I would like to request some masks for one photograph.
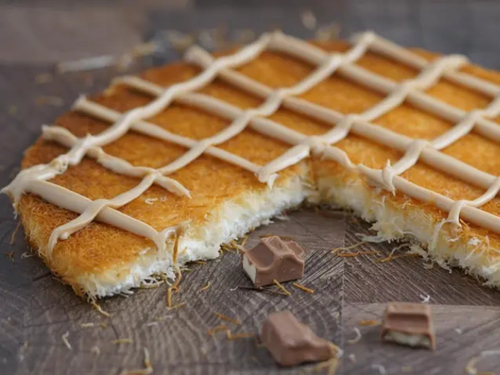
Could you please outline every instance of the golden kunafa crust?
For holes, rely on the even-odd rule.
[[[375,227],[382,237],[389,239],[415,235],[438,261],[457,263],[482,276],[495,285],[500,285],[500,277],[485,269],[498,257],[493,249],[500,248],[500,236],[472,225],[463,225],[461,230],[448,224],[436,233],[437,225],[448,215],[432,205],[416,201],[399,192],[394,195],[371,186],[359,175],[348,172],[336,162],[311,158],[281,172],[274,189],[286,186],[298,176],[301,184],[319,188],[323,201],[351,207],[367,219],[380,221]],[[97,221],[64,240],[59,241],[50,258],[44,256],[44,251],[52,230],[74,218],[75,214],[51,204],[32,194],[24,194],[18,208],[30,244],[39,251],[50,269],[73,287],[77,293],[108,294],[91,290],[88,281],[109,279],[111,284],[119,284],[141,257],[153,257],[157,249],[151,241]],[[173,195],[155,184],[145,194],[119,210],[150,225],[157,230],[189,221],[189,227],[202,227],[207,220],[213,220],[224,203],[233,202],[248,194],[264,194],[270,190],[250,172],[203,154],[198,159],[171,176],[191,191],[192,199]],[[81,164],[72,167],[51,181],[91,199],[111,198],[136,186],[141,180],[113,173],[91,159],[85,158]],[[345,113],[360,113],[380,101],[384,97],[335,74],[303,95],[305,99]],[[182,147],[132,132],[104,148],[105,152],[124,159],[136,166],[161,167],[174,160],[187,150]],[[237,70],[242,73],[271,87],[293,86],[311,72],[313,67],[280,53],[265,52],[259,57]],[[195,139],[207,138],[228,126],[229,121],[193,108],[175,103],[149,121],[173,132]],[[373,122],[412,138],[432,139],[452,128],[452,124],[406,103]],[[500,145],[471,132],[443,152],[491,174],[500,176]],[[484,191],[436,170],[421,162],[402,174],[405,179],[456,200],[477,198]],[[290,146],[247,129],[219,147],[262,166],[287,150]],[[347,152],[354,164],[362,163],[372,168],[383,168],[388,158],[393,163],[401,157],[401,153],[351,134],[336,145]],[[455,106],[467,110],[485,107],[491,99],[442,79],[427,93]],[[91,99],[110,108],[123,112],[150,102],[152,98],[119,85]],[[414,77],[418,71],[369,51],[358,63],[364,68],[398,81]],[[199,73],[199,69],[184,63],[175,63],[145,71],[140,77],[163,86],[187,80]],[[258,106],[262,101],[216,79],[201,91],[242,108]],[[100,132],[110,125],[77,112],[69,112],[56,120],[55,124],[66,128],[78,137]],[[325,133],[331,127],[285,109],[281,108],[269,118],[308,135]],[[50,162],[57,155],[67,152],[67,148],[41,138],[26,152],[22,168]],[[500,74],[475,66],[466,66],[463,71],[500,85]],[[350,47],[346,42],[336,41],[317,44],[328,51],[345,51]],[[500,216],[500,199],[495,198],[481,209]],[[432,60],[437,55],[418,49],[419,54]],[[152,205],[145,201],[150,198],[158,198]],[[475,260],[469,265],[465,258]]]

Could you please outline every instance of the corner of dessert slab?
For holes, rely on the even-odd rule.
[[[316,192],[309,182],[307,163],[303,163],[299,174],[279,177],[272,188],[263,183],[262,188],[247,192],[236,198],[222,203],[214,212],[208,212],[203,221],[187,221],[181,224],[182,230],[177,232],[176,237],[170,237],[166,245],[167,249],[165,257],[161,257],[154,247],[146,248],[138,252],[137,258],[128,263],[111,268],[105,272],[80,274],[72,284],[81,286],[90,297],[103,297],[121,293],[129,293],[131,289],[139,287],[146,281],[158,274],[162,274],[174,281],[176,277],[175,268],[180,267],[190,262],[217,258],[220,254],[220,249],[222,245],[245,235],[258,226],[268,224],[272,218],[287,210],[299,207],[307,198],[315,196]]]
[[[374,243],[401,241],[408,244],[407,251],[417,254],[426,260],[450,271],[454,267],[460,267],[467,273],[480,278],[486,286],[500,287],[500,248],[497,240],[493,244],[488,235],[482,236],[472,234],[468,225],[463,222],[460,226],[448,220],[443,212],[431,205],[414,204],[416,201],[399,193],[395,195],[376,187],[370,186],[367,182],[360,179],[350,179],[350,182],[329,176],[325,176],[318,179],[318,188],[324,201],[353,211],[358,216],[372,224],[371,229],[377,234],[369,236],[360,235],[361,240]]]

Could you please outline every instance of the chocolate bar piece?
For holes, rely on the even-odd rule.
[[[332,358],[337,354],[334,345],[328,341],[317,336],[313,332],[309,327],[299,322],[291,312],[287,311],[270,314],[267,321],[263,324],[261,332],[261,340],[277,362],[283,366],[291,366],[306,362],[325,361]]]
[[[432,318],[431,309],[430,305],[418,303],[412,303],[390,302],[387,306],[382,327],[382,338],[383,340],[413,347],[423,347],[435,349],[435,333]]]
[[[293,241],[283,241],[279,236],[273,236],[262,238],[257,246],[252,249],[245,251],[242,258],[243,268],[256,287],[260,287],[273,284],[273,280],[280,282],[284,282],[297,279],[302,278],[304,273],[304,250]]]

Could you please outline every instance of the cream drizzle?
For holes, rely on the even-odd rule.
[[[405,153],[414,140],[408,137],[372,123],[360,120],[360,115],[344,115],[336,111],[296,97],[288,97],[283,99],[283,106],[287,108],[328,124],[336,128],[341,126],[344,132],[340,132],[338,136],[331,139],[329,143],[334,143],[342,139],[351,131],[355,134],[396,149]],[[493,183],[496,177],[457,160],[447,155],[430,148],[424,148],[421,156],[424,161],[467,182],[486,189]],[[220,78],[254,95],[264,98],[272,93],[272,89],[237,72],[227,69],[220,71]],[[196,60],[191,60],[204,67],[210,64],[213,60],[209,53],[205,52],[197,55]]]
[[[395,192],[394,177],[413,167],[421,157],[427,163],[470,183],[489,190],[475,200],[475,207],[479,207],[477,202],[487,202],[492,199],[490,187],[495,186],[496,176],[487,174],[444,154],[438,153],[430,148],[439,150],[447,147],[470,132],[476,123],[484,120],[482,116],[494,117],[500,114],[500,97],[496,97],[485,109],[468,112],[461,111],[461,121],[448,131],[430,142],[426,140],[410,140],[406,137],[369,123],[403,103],[414,90],[426,90],[436,83],[441,76],[454,77],[458,74],[462,78],[469,75],[453,72],[468,62],[466,57],[458,55],[440,57],[430,63],[420,64],[421,73],[415,78],[398,84],[359,67],[351,66],[357,73],[373,82],[383,78],[387,90],[387,81],[391,86],[391,91],[386,91],[389,96],[361,115],[356,115],[353,132],[359,135],[405,152],[404,156],[393,166],[389,164],[382,170],[375,170],[362,165],[358,168],[385,189]],[[316,64],[338,54],[330,55],[307,43],[288,36],[281,35],[280,50]],[[282,103],[289,108],[301,112],[334,125],[343,115],[335,111],[316,107],[310,103],[297,98]],[[262,97],[269,96],[273,90],[236,72],[225,69],[220,72],[220,77],[245,90]],[[355,40],[359,44],[370,38],[370,49],[374,43],[378,46],[378,51],[390,55],[380,45],[381,38],[371,33],[364,33]],[[197,50],[197,56],[191,56],[191,61],[205,68],[214,62],[210,54]],[[446,113],[450,106],[424,93],[426,103],[430,102],[432,107],[444,111],[447,119],[454,114]],[[472,77],[474,84],[471,88],[475,89],[479,87],[483,93],[498,93],[500,89],[491,90],[492,85],[488,82]],[[482,135],[497,141],[498,125],[487,121]],[[459,226],[459,214],[465,203],[457,203],[447,219]],[[380,137],[376,137],[366,129],[356,127],[358,121],[384,132]],[[350,72],[350,61],[342,62],[339,72],[346,70]],[[353,164],[344,160],[345,166],[353,170]],[[350,76],[360,83],[363,84],[363,78]],[[468,81],[460,80],[461,84],[469,86]],[[406,52],[405,48],[392,46]],[[318,116],[319,111],[323,111],[322,116]],[[456,114],[455,108],[451,111]]]
[[[261,182],[266,182],[271,186],[279,171],[298,162],[313,153],[335,160],[348,169],[365,174],[378,184],[391,191],[400,190],[410,196],[426,202],[433,202],[442,209],[450,213],[448,220],[458,224],[461,215],[468,220],[500,234],[500,218],[478,209],[496,196],[500,188],[500,179],[436,151],[448,146],[474,129],[490,139],[500,141],[500,129],[497,124],[483,118],[500,113],[500,101],[498,97],[485,109],[466,112],[442,102],[417,90],[425,90],[443,76],[464,85],[495,96],[500,92],[498,86],[455,70],[468,62],[464,56],[447,56],[430,63],[410,55],[402,48],[384,40],[372,33],[361,34],[350,52],[329,54],[309,44],[278,32],[271,35],[266,34],[234,55],[223,57],[216,60],[198,47],[189,50],[186,59],[204,67],[204,71],[191,80],[164,88],[135,77],[124,77],[118,81],[155,96],[153,102],[121,114],[80,97],[74,108],[114,124],[96,136],[89,135],[79,139],[65,129],[54,126],[44,128],[44,136],[67,146],[70,150],[46,165],[39,165],[21,171],[10,185],[2,190],[13,197],[15,209],[23,192],[32,192],[52,203],[80,214],[76,219],[55,229],[50,238],[47,253],[49,257],[59,239],[64,239],[97,219],[152,240],[162,255],[165,251],[167,238],[179,230],[175,226],[158,232],[148,225],[115,210],[140,196],[155,183],[176,194],[189,196],[189,191],[177,181],[165,176],[184,167],[205,152],[255,173]],[[91,200],[57,185],[46,181],[65,171],[69,166],[78,164],[86,154],[116,173],[143,178],[136,187],[111,199]],[[321,82],[335,71],[371,88],[389,95],[384,100],[362,114],[345,116],[332,110],[292,96],[302,94]],[[243,64],[255,58],[266,48],[283,51],[319,66],[313,73],[293,87],[275,90],[229,69]],[[156,115],[169,105],[174,99],[233,120],[231,125],[213,137],[197,141],[171,133],[160,127],[142,120]],[[130,129],[186,147],[188,151],[173,162],[159,169],[134,166],[122,159],[106,154],[101,148],[125,135]],[[448,132],[432,141],[414,140],[370,123],[406,100],[421,108],[458,124]],[[405,180],[399,175],[414,165],[420,158],[431,165],[488,190],[480,197],[472,201],[455,201]],[[278,158],[263,166],[258,166],[242,158],[215,147],[243,131],[247,126],[261,133],[288,143],[294,146]],[[355,166],[344,151],[331,145],[345,138],[351,132],[404,152],[404,156],[392,166],[388,164],[383,170],[375,170],[362,165]],[[415,79],[397,83],[352,64],[366,52],[369,47],[423,70]],[[217,75],[266,100],[261,106],[246,111],[208,96],[192,93],[212,81]],[[307,136],[263,117],[275,113],[281,105],[336,126],[322,136]]]
[[[157,99],[142,107],[135,108],[125,113],[107,129],[95,136],[89,135],[76,141],[70,150],[65,154],[59,156],[50,163],[45,165],[38,165],[21,171],[9,185],[1,190],[13,197],[15,210],[16,209],[22,194],[29,191],[41,195],[34,187],[38,182],[51,179],[67,170],[68,166],[79,164],[85,155],[92,149],[94,153],[99,153],[98,148],[115,141],[127,133],[134,122],[154,116],[168,106],[176,96],[201,88],[213,80],[221,69],[241,65],[253,59],[263,51],[271,41],[271,35],[265,33],[259,40],[243,48],[236,54],[218,59],[217,63],[208,68],[191,80],[173,85],[166,90]],[[147,174],[138,186],[110,200],[98,200],[97,203],[92,202],[84,209],[79,211],[81,215],[53,232],[46,250],[46,256],[50,257],[59,237],[66,238],[72,233],[80,229],[93,219],[98,217],[102,210],[122,206],[137,198],[146,188],[145,187],[161,177],[157,171],[153,171],[150,178]],[[172,228],[166,228],[163,232],[151,231],[149,229],[140,231],[154,241],[160,253],[164,253],[166,237],[165,233],[171,234]],[[57,189],[44,189],[43,198],[61,207],[69,205],[62,198],[57,196]],[[112,224],[122,229],[130,231],[130,221],[116,220]],[[195,148],[188,150],[192,155],[199,149]],[[55,186],[54,183],[46,186]],[[168,182],[174,184],[173,180]],[[178,164],[182,164],[182,159]]]
[[[318,146],[318,141],[322,144],[317,152],[320,156],[337,161],[347,169],[363,173],[377,184],[383,187],[384,183],[381,175],[371,172],[376,171],[361,164],[357,165],[353,164],[346,153],[342,149],[325,144],[323,136],[307,136],[267,119],[257,117],[250,120],[250,125],[254,130],[273,137],[289,144],[301,146],[311,145]],[[205,110],[214,114],[232,119],[236,119],[244,113],[241,109],[212,97],[197,93],[195,94],[187,94],[177,99],[179,102]],[[452,209],[454,201],[439,194],[429,191],[396,175],[392,176],[395,186],[408,195],[427,202],[433,202],[441,208],[447,211]],[[500,229],[500,218],[477,209],[464,205],[464,217],[468,217],[471,222],[480,222],[485,226],[485,220],[494,220],[488,224],[489,229],[495,228]],[[136,89],[152,95],[160,95],[163,88],[153,83],[134,77],[126,77],[119,82],[127,84]],[[334,134],[337,140],[340,134],[346,135],[345,131],[359,120],[358,114],[344,117],[343,123],[324,134],[330,136]],[[429,142],[422,140],[409,141],[409,152],[406,156],[411,162],[413,154],[418,152]],[[455,168],[459,170],[464,166],[468,165],[439,152],[431,149],[435,153],[444,157],[449,162],[455,162]],[[405,169],[405,165],[407,161],[404,157],[394,165],[395,172]],[[452,167],[448,164],[435,164],[448,172]],[[379,139],[373,138],[381,143]],[[485,214],[484,218],[480,217]]]
[[[169,227],[159,232],[147,224],[110,207],[104,207],[96,217],[97,220],[114,226],[142,237],[151,239],[157,248],[160,256],[165,256],[166,252],[166,240],[173,234],[177,233],[177,227]],[[58,185],[40,179],[32,181],[27,187],[26,192],[38,195],[47,201],[57,206],[68,210],[74,212],[82,214],[93,201],[77,193]],[[47,251],[46,256],[50,256],[51,252]]]
[[[138,121],[132,124],[131,129],[141,134],[162,140],[191,149],[204,146],[195,140],[172,133],[165,129],[157,125],[144,121]],[[85,113],[103,121],[114,122],[119,120],[122,115],[122,113],[113,110],[99,104],[90,101],[84,97],[81,97],[74,106],[74,109],[82,113]],[[243,158],[216,147],[209,147],[204,150],[209,155],[240,167],[256,174],[261,167]],[[118,173],[128,174],[128,171],[114,171]],[[267,182],[272,185],[274,179],[270,178]]]
[[[402,63],[419,70],[424,69],[429,63],[429,61],[423,57],[384,38],[377,36],[373,41],[370,47],[370,50],[382,54]],[[443,72],[443,77],[453,82],[482,93],[492,97],[498,96],[499,88],[496,84],[462,72],[452,70]],[[358,40],[363,39],[366,32],[362,33],[356,34],[352,37],[352,43],[358,43]]]
[[[86,156],[93,158],[99,163],[108,169],[116,173],[134,177],[155,176],[151,183],[156,183],[171,192],[177,195],[190,197],[190,192],[177,181],[173,179],[163,176],[167,173],[164,168],[156,169],[145,167],[137,167],[132,165],[125,160],[108,154],[100,147],[91,147],[87,152]],[[78,138],[66,129],[58,126],[42,126],[42,132],[44,139],[55,141],[69,148],[71,148],[78,143]]]

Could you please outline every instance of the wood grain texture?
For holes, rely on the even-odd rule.
[[[251,284],[242,271],[239,256],[233,252],[206,264],[192,264],[183,277],[180,293],[174,295],[174,303],[186,302],[184,307],[169,311],[166,307],[166,287],[136,291],[131,298],[115,297],[102,301],[101,307],[112,314],[110,319],[101,315],[54,278],[37,257],[21,257],[29,250],[20,230],[12,247],[8,243],[16,225],[8,199],[2,196],[0,208],[0,374],[16,375],[35,374],[120,374],[123,370],[143,367],[143,347],[149,348],[154,374],[297,374],[315,366],[309,365],[288,369],[279,369],[265,349],[257,347],[252,339],[228,340],[222,332],[211,338],[206,331],[223,322],[213,313],[218,312],[241,320],[241,327],[227,322],[233,333],[258,333],[262,322],[270,312],[289,309],[318,334],[343,347],[346,353],[338,374],[379,374],[374,365],[383,365],[388,374],[402,374],[404,366],[411,366],[410,374],[462,374],[468,360],[482,351],[500,348],[500,293],[455,270],[451,273],[436,266],[427,270],[421,258],[403,257],[382,264],[376,260],[387,256],[397,244],[365,244],[357,250],[377,250],[379,254],[342,259],[330,253],[333,248],[358,243],[360,234],[369,234],[369,225],[342,211],[303,209],[290,213],[290,219],[257,229],[249,238],[249,247],[267,233],[291,236],[307,250],[306,276],[300,283],[314,289],[314,294],[308,294],[287,284],[293,295],[288,297],[245,289]],[[104,6],[99,2],[71,2],[55,0],[47,2],[29,1],[21,3],[6,0],[0,6],[0,18],[5,16],[4,7],[9,7],[9,12],[38,15],[37,22],[21,25],[17,22],[1,23],[0,51],[10,51],[12,55],[0,54],[0,184],[4,187],[18,170],[23,151],[37,138],[42,124],[49,124],[70,106],[79,93],[101,91],[117,73],[113,68],[84,73],[57,75],[50,83],[34,84],[39,73],[53,73],[54,66],[47,61],[59,61],[69,56],[93,56],[105,51],[124,53],[132,35],[145,40],[159,35],[161,30],[176,29],[188,32],[226,25],[229,38],[236,30],[248,28],[261,32],[280,26],[287,32],[304,38],[314,34],[300,23],[300,13],[310,7],[321,24],[338,22],[344,36],[363,29],[372,29],[401,43],[436,50],[468,54],[476,62],[499,69],[500,61],[496,38],[500,27],[496,21],[500,6],[490,1],[376,1],[368,0],[332,1],[248,1],[239,4],[228,1],[109,2]],[[427,294],[431,297],[438,336],[436,353],[380,343],[378,326],[359,327],[359,321],[380,318],[386,302],[393,300],[420,302]],[[72,33],[67,35],[56,25],[67,25],[68,17],[74,17],[73,34],[88,38],[86,18],[103,8],[102,14],[119,10],[143,21],[117,24],[110,17],[107,21],[114,30],[123,27],[124,33],[110,32],[96,44],[75,44]],[[168,47],[163,53],[137,62],[130,72],[175,59],[178,53]],[[43,51],[32,59],[12,60],[12,56],[25,56],[29,46],[20,45],[28,34],[33,45],[58,47]],[[38,96],[56,96],[64,99],[61,107],[35,105]],[[477,364],[480,371],[499,371],[500,359],[497,355]],[[57,11],[64,15],[49,32],[45,25]],[[346,342],[354,336],[354,327],[360,328],[363,336],[358,343],[350,345]],[[131,338],[132,344],[113,345],[112,340]],[[67,332],[72,351],[66,347],[60,337]],[[95,323],[95,327],[83,328],[84,323]],[[211,287],[204,291],[199,290],[209,282]],[[14,263],[6,254],[13,251]],[[55,33],[58,39],[45,40]],[[92,350],[99,346],[100,356]],[[355,354],[355,363],[348,358]]]

